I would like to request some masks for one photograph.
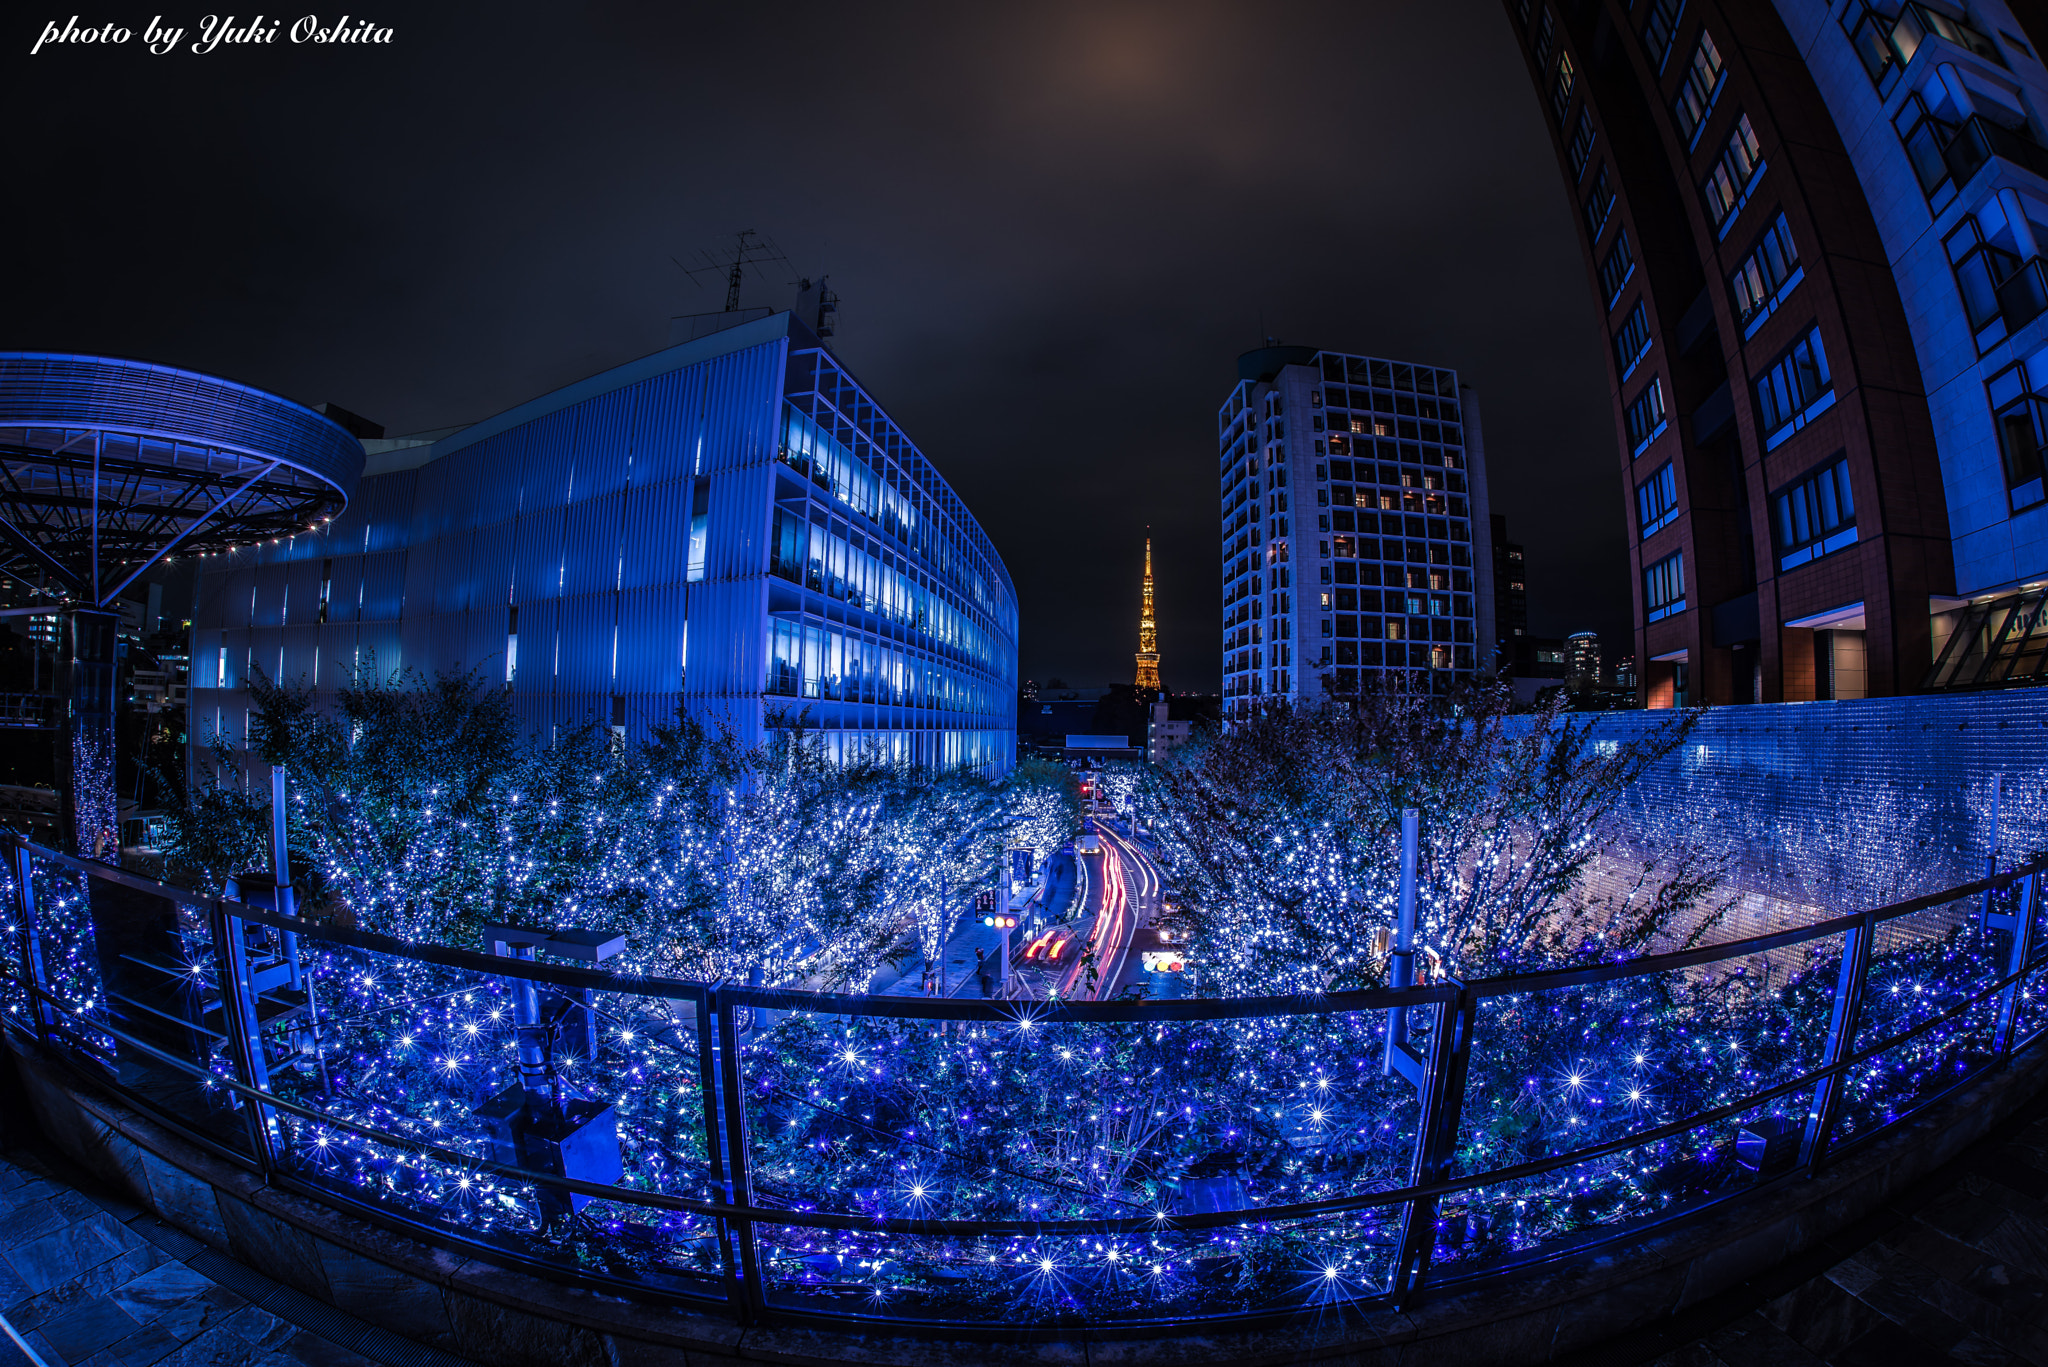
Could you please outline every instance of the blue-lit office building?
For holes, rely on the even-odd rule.
[[[369,459],[348,510],[320,530],[203,561],[195,602],[191,704],[196,744],[216,728],[237,743],[247,736],[251,672],[309,684],[327,698],[362,672],[480,670],[510,687],[517,715],[534,736],[594,723],[635,739],[682,707],[751,741],[801,715],[838,757],[871,745],[905,762],[1002,772],[1014,762],[1018,608],[1010,577],[979,523],[887,413],[802,324],[786,313],[743,323],[604,372],[466,428],[364,443]]]

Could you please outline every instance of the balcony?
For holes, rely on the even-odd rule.
[[[1994,156],[2048,180],[2048,152],[2022,131],[2007,128],[1974,113],[1957,126],[1942,150],[1942,156],[1957,187],[1964,186]]]

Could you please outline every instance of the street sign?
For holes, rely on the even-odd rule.
[[[1033,875],[1033,851],[1027,848],[1019,848],[1010,850],[1012,881],[1019,883],[1029,881]]]

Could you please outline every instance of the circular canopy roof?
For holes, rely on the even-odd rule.
[[[365,453],[356,438],[329,419],[297,403],[232,381],[148,363],[92,356],[42,353],[0,353],[0,572],[74,602],[106,605],[160,558],[220,549],[307,530],[341,512],[361,472]]]

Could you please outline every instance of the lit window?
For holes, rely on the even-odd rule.
[[[1677,25],[1685,0],[1651,0],[1643,32],[1644,47],[1654,66],[1661,73],[1667,60],[1675,35]]]
[[[1652,341],[1644,303],[1639,300],[1634,307],[1613,339],[1617,368],[1621,378],[1626,380],[1650,349]]]
[[[1639,518],[1640,538],[1646,539],[1672,522],[1677,515],[1675,473],[1673,464],[1668,461],[1636,489]]]
[[[1603,165],[1597,174],[1592,189],[1582,205],[1590,237],[1597,243],[1617,197],[1611,187],[1607,168]]]
[[[1786,215],[1781,211],[1770,227],[1733,273],[1731,280],[1738,318],[1745,331],[1745,338],[1750,336],[1804,277]]]
[[[1633,456],[1638,456],[1668,427],[1661,385],[1661,377],[1657,377],[1627,408],[1625,419]]]
[[[1682,552],[1677,552],[1646,568],[1644,574],[1647,621],[1653,623],[1680,612],[1686,609]]]
[[[1618,300],[1622,290],[1635,272],[1635,263],[1627,232],[1624,228],[1618,234],[1613,246],[1602,260],[1600,274],[1606,308],[1612,309]]]
[[[1709,214],[1718,232],[1724,235],[1753,192],[1765,166],[1758,140],[1746,113],[1741,115],[1702,189]]]
[[[1839,457],[1775,495],[1773,503],[1781,573],[1855,543],[1858,537],[1846,458]]]
[[[1759,416],[1766,439],[1766,450],[1773,448],[1832,406],[1835,400],[1827,359],[1816,326],[1799,339],[1756,383]]]
[[[1690,65],[1681,86],[1674,108],[1676,118],[1689,147],[1697,143],[1701,129],[1726,79],[1726,73],[1718,51],[1709,33],[1703,27]]]
[[[1569,148],[1569,153],[1575,180],[1582,179],[1589,163],[1596,139],[1596,135],[1588,109],[1582,109],[1577,120]]]

